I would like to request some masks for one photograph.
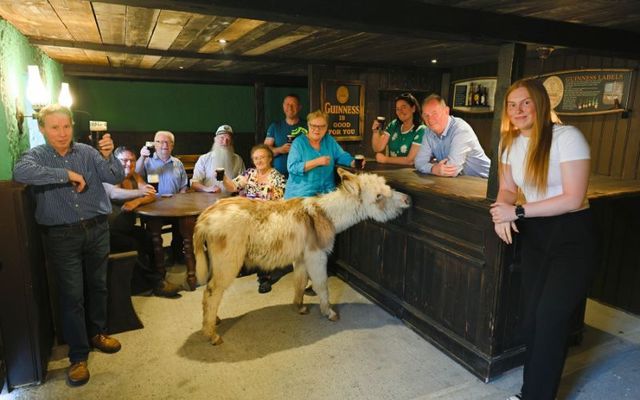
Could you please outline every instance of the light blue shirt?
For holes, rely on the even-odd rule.
[[[346,166],[350,166],[353,160],[353,156],[343,150],[333,137],[328,132],[320,142],[320,149],[317,150],[312,147],[306,135],[301,135],[293,141],[287,162],[289,174],[284,197],[286,199],[297,197],[309,197],[318,194],[331,192],[336,188],[335,179],[335,173],[334,169],[336,164]],[[330,161],[329,165],[316,167],[305,172],[304,167],[306,162],[322,156],[330,156]]]
[[[146,181],[147,174],[158,174],[159,176],[158,194],[174,194],[180,192],[181,188],[186,188],[188,184],[188,178],[183,164],[178,158],[171,156],[166,162],[160,159],[155,152],[152,157],[148,157],[144,162],[144,166],[143,171],[138,172]]]
[[[460,118],[450,116],[446,127],[442,134],[438,135],[428,128],[423,136],[422,145],[415,159],[414,163],[417,170],[423,173],[430,173],[433,166],[430,161],[433,156],[439,161],[444,159],[448,159],[447,165],[454,165],[458,166],[458,174],[488,178],[491,161],[484,152],[475,133],[469,124]]]
[[[92,147],[81,143],[72,143],[69,151],[63,157],[48,144],[38,146],[24,153],[16,163],[13,172],[13,177],[15,181],[30,185],[36,201],[35,219],[39,224],[49,226],[67,224],[72,224],[101,215],[111,214],[112,206],[101,182],[113,184],[120,183],[124,178],[124,170],[121,164],[112,154],[108,159],[104,159],[100,153]],[[83,176],[87,187],[80,193],[76,192],[75,188],[69,180],[67,170],[73,171]]]

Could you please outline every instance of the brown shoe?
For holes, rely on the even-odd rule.
[[[121,344],[115,339],[110,337],[103,334],[99,334],[91,338],[91,342],[94,347],[100,350],[105,353],[114,353],[118,352],[121,348]]]
[[[71,364],[67,371],[67,378],[69,385],[74,386],[80,386],[85,384],[89,381],[90,375],[87,365],[87,361],[79,361]]]
[[[153,289],[152,293],[156,296],[175,299],[175,298],[179,298],[182,296],[178,292],[181,288],[181,287],[171,283],[164,280],[157,286]]]

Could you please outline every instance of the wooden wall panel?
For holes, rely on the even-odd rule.
[[[375,69],[365,69],[346,67],[311,65],[309,69],[309,95],[312,111],[320,108],[320,81],[328,79],[355,80],[365,82],[365,108],[364,137],[361,142],[342,142],[343,148],[353,154],[364,154],[369,157],[375,156],[371,146],[371,126],[376,116],[387,108],[381,101],[381,93],[394,91],[398,93],[405,92],[420,92],[433,93],[439,90],[442,77],[442,71],[438,69],[407,70]]]
[[[632,111],[626,117],[621,113],[587,116],[560,116],[564,123],[575,126],[582,131],[591,147],[592,160],[592,173],[628,179],[640,179],[640,112]],[[640,60],[632,60],[583,54],[574,54],[558,49],[543,63],[535,58],[529,58],[525,64],[525,76],[534,76],[540,74],[566,70],[596,68],[629,68],[634,70],[628,109],[640,111],[640,79],[638,79],[638,71],[640,67]],[[454,115],[462,117],[472,126],[485,150],[490,149],[490,135],[492,114],[485,115],[459,113]],[[479,64],[452,69],[452,82],[462,79],[495,75],[493,64]]]

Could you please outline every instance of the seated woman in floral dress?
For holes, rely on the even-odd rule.
[[[286,184],[286,178],[272,166],[273,154],[272,150],[267,146],[263,144],[255,145],[251,150],[251,158],[256,168],[249,168],[240,175],[233,179],[231,179],[225,175],[223,179],[223,184],[226,190],[231,193],[239,192],[240,195],[249,198],[264,200],[277,200],[283,197]],[[271,289],[271,284],[281,277],[285,272],[281,270],[276,270],[271,276],[268,272],[258,271],[259,293],[268,293]]]

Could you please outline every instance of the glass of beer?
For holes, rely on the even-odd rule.
[[[291,144],[293,141],[295,137],[294,135],[287,135],[287,143]]]
[[[153,141],[146,141],[145,143],[145,147],[149,150],[150,154],[149,157],[153,157],[153,155],[155,151],[155,142]]]
[[[147,177],[147,182],[153,186],[155,188],[156,192],[158,192],[159,182],[159,175],[157,174],[148,174]]]
[[[91,143],[93,147],[99,150],[100,149],[99,145],[99,141],[100,141],[107,130],[107,121],[95,121],[91,120],[93,121],[89,121],[89,126],[91,137]]]
[[[379,133],[381,133],[383,132],[386,119],[384,116],[377,116],[376,119],[378,121],[379,125],[378,129]]]
[[[364,155],[360,154],[356,154],[354,157],[355,163],[355,168],[358,169],[363,169],[364,161],[365,158]]]
[[[225,170],[224,168],[216,168],[216,180],[219,181],[223,181]]]

